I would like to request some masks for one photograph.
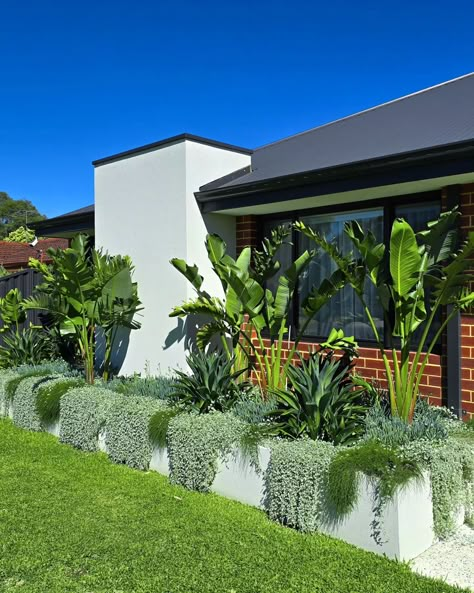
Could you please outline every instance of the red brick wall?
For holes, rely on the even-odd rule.
[[[236,224],[236,243],[237,255],[247,246],[256,247],[257,243],[257,217],[253,215],[245,215],[247,216],[237,217]]]
[[[461,363],[462,385],[462,407],[467,413],[467,417],[474,414],[474,309],[461,316],[461,344],[462,358]],[[432,354],[426,367],[423,380],[421,384],[421,393],[429,398],[430,402],[437,405],[446,405],[446,363],[445,356]],[[376,379],[383,388],[386,384],[384,365],[379,352],[376,348],[360,347],[359,352],[360,356],[356,366],[358,372],[366,378]],[[257,224],[258,218],[254,216],[237,217],[237,254],[246,246],[257,247]],[[461,228],[466,232],[474,229],[474,184],[462,186],[461,195]],[[311,352],[317,346],[312,342],[302,342],[299,346],[299,352]],[[292,344],[288,344],[283,353],[284,361]],[[442,195],[444,203],[445,191]],[[270,344],[265,342],[266,348]]]
[[[462,407],[470,415],[474,415],[474,310],[472,309],[463,313],[461,317],[461,365],[462,387]],[[474,184],[464,185],[461,194],[461,227],[464,232],[474,231]],[[474,289],[473,285],[470,289]]]

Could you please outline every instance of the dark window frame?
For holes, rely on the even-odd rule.
[[[257,216],[257,239],[259,245],[264,236],[264,225],[272,220],[276,221],[286,219],[292,223],[306,216],[343,213],[344,212],[354,212],[378,208],[383,210],[383,237],[385,245],[389,244],[392,225],[395,219],[395,211],[398,206],[412,206],[438,203],[441,211],[442,202],[440,189],[434,191],[366,200],[354,203],[343,203],[316,207],[299,210],[265,214]],[[291,335],[295,335],[299,320],[299,292],[296,291],[290,314],[291,319],[289,324]],[[301,341],[305,343],[316,344],[326,340],[327,336],[304,335]],[[292,252],[293,262],[297,254],[299,245],[297,232],[292,229],[291,240],[293,244]],[[356,339],[360,347],[377,348],[376,340]],[[388,329],[384,322],[384,345],[388,348]],[[441,354],[441,344],[433,350],[433,354]]]

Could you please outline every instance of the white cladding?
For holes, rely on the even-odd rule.
[[[139,318],[142,323],[141,330],[130,332],[130,337],[124,336],[119,360],[126,351],[121,370],[122,374],[143,372],[147,366],[153,374],[177,367],[185,368],[186,345],[193,334],[193,328],[185,327],[184,320],[168,317],[172,308],[193,296],[192,286],[169,264],[170,258],[177,257],[197,264],[206,281],[204,287],[213,294],[219,291],[220,285],[213,277],[207,259],[204,243],[206,232],[216,232],[226,240],[231,254],[235,252],[235,217],[216,214],[202,215],[194,196],[199,187],[249,164],[251,156],[187,140],[182,140],[176,143],[96,166],[95,171],[95,235],[97,247],[102,247],[112,254],[128,254],[135,265],[135,278],[144,310]]]

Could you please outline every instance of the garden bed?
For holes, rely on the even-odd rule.
[[[212,492],[266,511],[271,518],[282,524],[302,531],[324,533],[373,552],[402,560],[410,560],[429,548],[439,535],[451,534],[464,518],[473,520],[473,476],[467,476],[474,466],[474,459],[466,460],[465,456],[473,452],[461,440],[455,440],[439,447],[439,454],[434,457],[430,444],[408,447],[413,458],[429,457],[422,475],[406,478],[400,488],[394,489],[390,496],[379,497],[384,484],[377,476],[356,471],[357,477],[347,485],[356,489],[344,512],[336,511],[328,499],[330,471],[339,454],[360,449],[334,446],[330,443],[306,440],[287,441],[268,437],[264,443],[254,442],[250,448],[239,444],[247,433],[249,425],[232,414],[213,413],[203,414],[175,413],[165,402],[150,398],[125,396],[101,387],[71,386],[60,398],[59,415],[55,420],[41,421],[34,411],[35,393],[50,380],[30,376],[18,380],[19,375],[11,374],[17,391],[8,400],[2,391],[2,415],[7,415],[21,402],[22,415],[12,414],[14,421],[25,427],[30,421],[32,430],[42,430],[59,437],[62,442],[87,451],[103,451],[114,461],[138,469],[155,471],[169,477],[172,482],[195,490]],[[167,418],[166,443],[153,444],[149,430],[151,419]],[[448,474],[454,467],[458,473],[454,478]],[[429,465],[436,473],[436,480],[427,469]],[[463,495],[465,483],[470,491]],[[433,506],[433,495],[437,497]]]

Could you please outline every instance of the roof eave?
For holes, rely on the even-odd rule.
[[[311,195],[315,196],[372,187],[465,173],[474,171],[474,140],[462,142],[373,159],[332,167],[262,180],[252,183],[244,183],[227,187],[208,189],[194,193],[202,213],[221,211],[236,208],[301,198]],[[268,193],[272,193],[270,201]]]

